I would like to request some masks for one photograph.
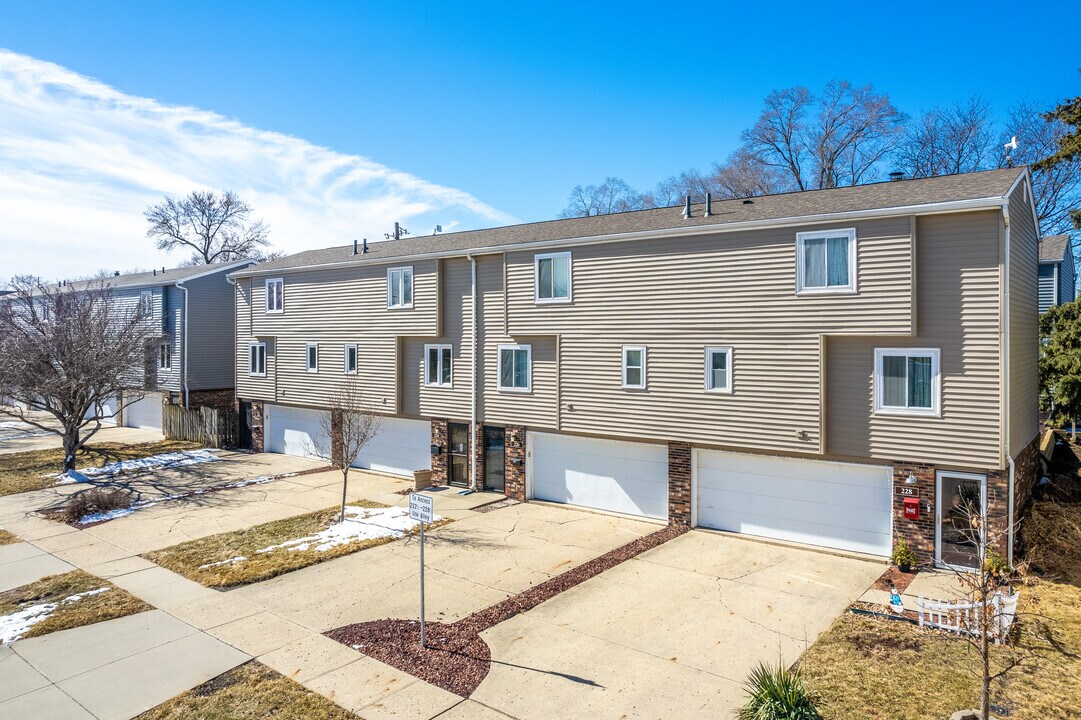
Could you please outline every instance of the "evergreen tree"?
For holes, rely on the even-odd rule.
[[[1040,400],[1042,409],[1050,413],[1050,422],[1058,427],[1073,422],[1081,413],[1081,301],[1075,301],[1050,308],[1039,319],[1040,340],[1039,365]]]

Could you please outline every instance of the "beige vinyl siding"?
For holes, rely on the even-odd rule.
[[[917,222],[918,335],[906,339],[830,337],[827,342],[827,448],[830,454],[888,460],[914,459],[924,462],[979,468],[1001,468],[1000,407],[1000,287],[999,212],[982,212],[920,217]],[[874,349],[882,347],[940,348],[941,355],[941,417],[875,415],[873,411]]]
[[[1009,324],[1010,391],[1009,414],[1009,456],[1014,457],[1038,434],[1038,350],[1039,346],[1038,321],[1038,248],[1039,234],[1029,203],[1025,198],[1025,181],[1018,185],[1009,199],[1010,233],[1009,279],[1010,285]]]

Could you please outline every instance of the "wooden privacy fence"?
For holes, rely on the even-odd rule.
[[[213,447],[234,447],[238,445],[239,422],[237,413],[233,410],[219,409],[203,406],[186,410],[182,405],[164,405],[163,424],[163,433],[169,438],[196,442]]]
[[[964,633],[978,637],[980,633],[980,613],[987,613],[989,634],[997,645],[1006,638],[1015,617],[1018,598],[1016,593],[1008,596],[995,593],[989,600],[987,606],[981,607],[980,602],[958,601],[950,602],[940,601],[919,597],[917,601],[917,609],[920,626],[929,626],[960,634]]]

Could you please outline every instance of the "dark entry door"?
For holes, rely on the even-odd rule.
[[[450,466],[450,484],[468,486],[469,482],[469,426],[461,423],[448,423]]]
[[[252,446],[252,406],[250,402],[241,402],[239,410],[239,448],[251,450]]]
[[[503,428],[498,427],[484,426],[484,462],[485,476],[484,481],[485,489],[492,490],[502,493],[505,491],[505,433]]]

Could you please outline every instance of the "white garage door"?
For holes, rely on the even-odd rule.
[[[158,393],[150,393],[138,400],[125,406],[122,413],[125,426],[130,427],[162,430],[162,395]]]
[[[891,499],[892,473],[891,468],[696,450],[697,520],[699,526],[874,555],[889,555],[891,551]]]
[[[660,519],[667,519],[667,447],[663,445],[636,443],[544,433],[529,433],[530,457],[529,469],[532,495],[536,499],[570,504],[621,513]]]
[[[101,417],[100,422],[104,425],[116,425],[116,414],[118,405],[115,397],[106,399],[101,405]],[[87,411],[84,417],[89,418],[98,414],[98,408],[91,406]]]
[[[357,462],[353,466],[412,478],[414,470],[431,469],[431,425],[429,421],[384,417],[380,433],[363,447]]]
[[[324,413],[316,410],[268,404],[265,408],[264,425],[264,448],[268,452],[307,457],[319,457],[321,449],[328,447],[326,443],[319,440],[325,436],[321,424]]]

